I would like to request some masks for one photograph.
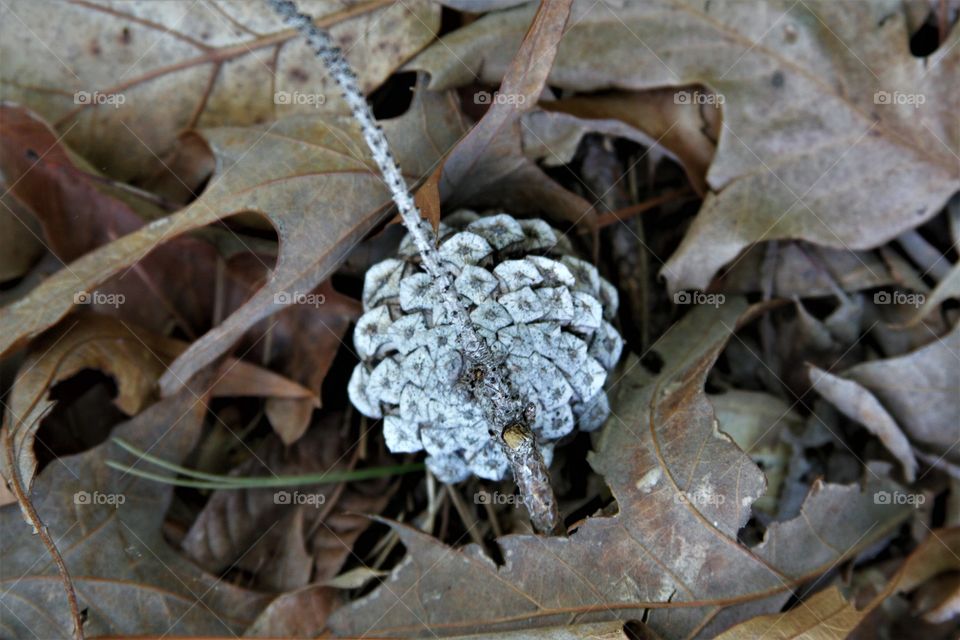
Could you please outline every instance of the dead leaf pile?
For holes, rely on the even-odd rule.
[[[625,355],[607,381],[612,415],[601,429],[559,442],[550,469],[565,535],[535,535],[511,481],[441,484],[412,456],[389,453],[380,426],[352,410],[345,389],[357,359],[352,340],[367,268],[395,254],[404,231],[354,118],[312,50],[262,2],[74,0],[56,3],[0,2],[0,361],[0,636],[12,638],[182,637],[677,638],[955,638],[960,620],[960,107],[960,4],[945,1],[720,0],[299,0],[298,7],[330,31],[354,69],[426,218],[435,225],[461,208],[547,219],[617,288]]]

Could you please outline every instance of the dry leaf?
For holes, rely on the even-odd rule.
[[[42,283],[25,298],[4,309],[0,319],[0,354],[58,321],[73,306],[75,292],[92,290],[107,278],[142,259],[148,252],[178,235],[243,211],[258,211],[269,217],[277,229],[281,246],[277,264],[265,285],[220,325],[192,344],[161,381],[165,393],[173,391],[203,366],[229,349],[253,324],[285,308],[286,301],[307,300],[317,285],[328,277],[356,242],[386,215],[391,203],[380,178],[369,166],[354,122],[299,116],[294,116],[268,126],[257,128],[226,128],[207,131],[206,136],[218,158],[218,171],[205,193],[185,210],[156,221],[86,255]],[[455,138],[461,125],[455,107],[443,96],[421,92],[405,116],[383,123],[395,152],[407,172],[423,176]],[[259,153],[247,153],[254,143]]]
[[[720,112],[715,107],[676,102],[676,90],[655,89],[631,94],[618,93],[592,97],[575,97],[541,104],[544,110],[532,113],[525,119],[524,147],[529,156],[543,158],[548,165],[559,148],[554,141],[559,129],[569,151],[561,154],[561,161],[568,162],[580,139],[586,132],[598,132],[635,141],[649,148],[651,153],[665,153],[683,166],[692,185],[701,196],[708,190],[706,175],[714,156],[720,129]],[[547,125],[554,130],[552,134],[544,129]],[[538,143],[545,148],[535,152]]]
[[[125,181],[148,178],[163,169],[162,160],[174,147],[177,135],[184,129],[252,125],[298,113],[321,114],[344,113],[346,109],[334,85],[307,45],[261,4],[253,2],[189,2],[185,0],[114,4],[98,1],[60,4],[53,20],[48,5],[16,0],[0,5],[0,58],[5,60],[0,81],[4,99],[28,105],[53,124],[68,144],[110,175]],[[395,69],[432,40],[440,24],[440,7],[426,0],[407,0],[401,3],[383,0],[305,0],[300,7],[329,29],[358,73],[361,87],[368,92],[380,85]]]
[[[881,401],[886,409],[919,448],[938,457],[943,456],[955,464],[960,464],[960,456],[955,445],[960,439],[960,364],[960,325],[941,338],[934,335],[928,345],[900,357],[870,361],[859,364],[846,371],[843,375],[868,390]]]
[[[832,587],[816,594],[787,612],[770,614],[752,619],[722,633],[716,640],[746,640],[761,637],[779,640],[806,638],[821,640],[843,640],[862,620],[864,613],[860,612],[844,598],[838,588]]]
[[[279,554],[287,541],[282,529],[298,526],[306,548],[306,579],[302,584],[286,586],[303,586],[309,578],[318,583],[337,575],[355,540],[369,525],[369,520],[360,515],[380,513],[391,495],[389,478],[345,485],[326,485],[298,487],[296,492],[317,498],[303,504],[276,502],[277,489],[219,490],[214,492],[184,538],[182,545],[186,553],[199,565],[212,572],[219,572],[241,561],[246,562],[254,573],[258,554],[248,555],[251,546],[264,536],[264,532],[273,528],[278,535],[265,542],[263,552]],[[330,413],[293,446],[285,447],[279,439],[268,439],[258,450],[255,457],[239,465],[232,473],[239,476],[288,475],[346,470],[349,466],[351,448],[338,430],[342,415]],[[298,524],[288,518],[295,511],[302,512],[302,522]],[[277,585],[282,576],[275,576],[270,586]]]
[[[313,585],[280,595],[269,604],[246,631],[243,637],[252,637],[315,638],[319,636],[324,627],[329,613],[339,603],[334,589],[323,586]]]
[[[136,461],[117,445],[107,442],[82,454],[60,458],[42,471],[35,482],[33,503],[63,555],[77,593],[80,609],[86,612],[85,634],[89,637],[103,635],[172,634],[234,635],[241,632],[267,603],[266,596],[239,588],[203,572],[168,546],[160,530],[173,492],[171,486],[135,477],[104,466],[107,458],[130,464]],[[5,613],[0,628],[5,637],[70,638],[73,625],[60,578],[40,540],[18,515],[16,504],[0,508],[0,579],[5,585],[0,601]],[[150,407],[114,431],[115,435],[164,459],[179,462],[189,453],[198,437],[206,406],[190,389]]]
[[[708,181],[712,189],[681,245],[662,269],[671,289],[706,288],[714,274],[754,241],[797,237],[825,246],[858,250],[875,247],[932,218],[960,185],[956,157],[960,149],[960,122],[956,117],[960,30],[955,29],[930,58],[918,60],[910,52],[902,4],[893,0],[854,4],[820,1],[765,3],[760,11],[754,3],[707,3],[679,0],[626,0],[616,3],[577,2],[549,77],[549,85],[586,92],[612,88],[635,90],[703,84],[718,94],[688,92],[681,99],[699,103],[722,98],[723,125]],[[529,5],[486,15],[427,49],[408,65],[431,73],[431,89],[465,85],[476,76],[490,84],[500,80],[534,10]]]
[[[945,277],[937,285],[932,292],[923,299],[923,303],[910,316],[905,324],[909,326],[915,326],[947,300],[960,298],[960,263],[953,266]]]
[[[837,587],[831,587],[814,595],[786,612],[760,616],[740,624],[718,636],[718,640],[743,640],[760,637],[776,640],[791,638],[840,639],[848,637],[866,616],[892,594],[899,591],[911,591],[935,575],[960,569],[960,529],[946,529],[932,532],[932,536],[915,549],[880,594],[861,610],[854,607],[843,595]]]
[[[329,623],[337,633],[447,635],[483,630],[488,632],[558,624],[577,614],[603,619],[643,618],[654,631],[670,638],[695,634],[706,637],[748,617],[777,610],[787,601],[791,587],[831,568],[891,531],[910,511],[902,505],[876,504],[870,494],[890,485],[871,472],[865,488],[815,482],[798,518],[770,525],[763,543],[750,549],[736,540],[750,516],[750,506],[764,491],[763,473],[719,428],[703,389],[704,379],[721,349],[747,310],[744,301],[732,299],[718,309],[697,306],[655,346],[666,363],[653,381],[632,359],[621,382],[613,413],[589,461],[605,478],[620,508],[616,516],[587,518],[569,538],[510,535],[497,540],[505,564],[498,566],[476,544],[457,551],[406,525],[392,524],[408,553],[385,586],[334,613]]]
[[[373,569],[361,566],[347,571],[325,581],[323,584],[337,589],[359,589],[363,587],[375,578],[381,578],[389,574],[385,571]]]
[[[155,217],[156,212],[141,203],[137,212],[115,192],[108,192],[92,173],[74,165],[68,150],[60,145],[47,125],[23,109],[2,108],[0,135],[5,143],[0,158],[2,170],[13,178],[15,191],[44,213],[41,218],[49,246],[62,260],[73,259],[145,225],[143,217]],[[166,331],[173,320],[187,333],[195,336],[207,329],[218,312],[230,312],[243,305],[269,275],[269,265],[275,258],[256,256],[236,233],[230,232],[244,252],[228,259],[224,270],[216,248],[197,238],[179,237],[158,247],[136,265],[97,288],[97,299],[116,300],[116,305],[96,305],[98,309],[155,330]],[[317,394],[350,322],[360,313],[360,303],[340,294],[327,282],[309,294],[316,305],[292,304],[268,321],[250,328],[247,343],[240,345],[241,352],[260,357],[268,365],[303,383]],[[266,393],[274,396],[267,402],[266,415],[286,443],[294,442],[306,430],[317,398]],[[270,336],[268,351],[262,349],[266,333]],[[224,301],[222,309],[215,308],[217,299]]]
[[[629,632],[625,623],[619,622],[572,624],[531,630],[494,633],[471,634],[464,636],[455,636],[453,640],[616,640],[657,640],[657,636],[638,621],[631,621]]]
[[[710,394],[708,398],[715,411],[720,429],[726,434],[763,469],[767,485],[765,494],[756,500],[753,505],[754,510],[775,514],[782,482],[787,471],[789,448],[783,439],[785,433],[802,425],[802,419],[790,404],[773,395],[761,392],[733,389],[721,394]]]
[[[739,294],[761,292],[768,281],[770,285],[770,296],[780,298],[827,296],[835,294],[837,288],[848,293],[889,285],[894,281],[882,260],[873,252],[857,252],[816,246],[798,242],[778,243],[772,265],[765,261],[774,245],[768,245],[747,251],[731,269],[718,278],[713,290]]]
[[[901,464],[907,481],[912,483],[916,478],[917,463],[908,440],[895,421],[873,394],[856,382],[841,377],[812,365],[808,369],[808,376],[812,387],[850,418],[865,426],[873,435],[877,436],[884,445]]]
[[[521,115],[533,108],[542,92],[567,20],[571,0],[561,0],[540,6],[536,14],[525,18],[523,25],[530,25],[521,43],[510,51],[517,51],[509,67],[497,92],[479,91],[473,95],[474,102],[491,104],[483,117],[452,150],[444,160],[439,181],[439,192],[444,203],[453,210],[461,206],[483,207],[504,207],[512,213],[538,213],[570,223],[582,221],[591,208],[588,202],[566,190],[549,178],[531,161],[524,156],[520,143]],[[591,218],[586,218],[587,225],[595,221]]]
[[[9,187],[3,186],[4,193],[0,198],[0,284],[23,276],[44,252],[44,247],[40,234],[40,228],[36,219],[26,206],[15,198],[9,191]]]
[[[15,469],[9,468],[6,452],[0,467],[4,476],[10,480],[16,472],[25,492],[29,493],[36,467],[34,438],[42,419],[56,403],[47,394],[53,386],[85,369],[93,369],[110,375],[115,381],[117,393],[114,403],[127,415],[134,416],[155,399],[157,382],[169,363],[187,347],[182,342],[154,334],[119,320],[94,314],[83,314],[44,336],[32,346],[12,387],[4,418],[4,431],[11,435],[3,442],[10,447],[9,455],[16,465]],[[214,396],[246,396],[292,398],[318,405],[318,398],[307,389],[271,372],[231,358],[224,365],[208,392]]]

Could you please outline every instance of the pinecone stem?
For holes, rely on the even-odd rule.
[[[427,225],[423,220],[397,163],[349,64],[326,30],[316,25],[310,16],[300,12],[292,0],[266,0],[267,4],[287,23],[302,34],[340,88],[368,146],[420,255],[424,270],[429,274],[458,333],[467,366],[481,374],[484,380],[485,393],[474,393],[474,397],[493,426],[491,432],[507,457],[535,529],[544,532],[552,532],[559,521],[556,502],[543,459],[535,438],[527,425],[523,409],[527,405],[519,399],[483,337],[479,335],[454,289],[451,274],[444,266],[435,248],[428,238]],[[528,436],[519,447],[512,447],[505,437],[509,429],[521,425]]]

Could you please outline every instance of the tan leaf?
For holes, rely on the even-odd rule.
[[[630,640],[636,638],[644,640],[657,640],[658,636],[636,620],[627,624],[619,622],[574,624],[520,631],[511,631],[499,633],[492,633],[488,632],[463,636],[454,636],[455,640],[483,640],[487,639],[496,640]],[[630,629],[625,628],[629,625]]]
[[[753,242],[797,237],[822,245],[856,250],[873,248],[932,218],[960,185],[956,159],[960,149],[960,122],[956,117],[960,30],[953,29],[935,54],[921,60],[911,55],[902,3],[893,0],[852,4],[821,0],[756,3],[706,3],[682,0],[628,0],[614,4],[577,1],[549,78],[549,85],[581,91],[612,89],[638,90],[703,84],[722,98],[723,122],[716,155],[707,177],[711,190],[683,242],[662,270],[671,289],[706,288],[714,274]],[[524,6],[485,15],[425,50],[408,66],[431,73],[431,89],[463,85],[477,78],[493,84],[502,77],[534,9]],[[709,102],[711,94],[686,91],[682,100]]]
[[[543,158],[548,165],[555,155],[556,145],[547,131],[531,132],[549,126],[562,132],[568,153],[558,160],[568,163],[582,135],[592,131],[633,140],[651,149],[651,153],[665,152],[683,166],[692,185],[701,196],[707,191],[706,174],[715,154],[720,125],[720,112],[715,107],[675,102],[676,90],[655,89],[636,93],[618,93],[592,97],[574,97],[542,104],[544,111],[534,112],[525,120],[531,131],[524,129],[525,138],[524,147],[527,153]],[[538,152],[534,151],[538,143],[546,147]]]
[[[62,553],[76,590],[80,609],[87,612],[84,633],[88,636],[158,634],[195,635],[236,635],[246,628],[268,601],[267,596],[240,588],[202,571],[168,545],[160,530],[173,493],[171,486],[139,478],[105,467],[107,458],[134,465],[135,459],[110,441],[81,454],[61,458],[41,471],[34,488],[34,505]],[[73,625],[60,578],[45,549],[18,514],[16,504],[0,508],[0,580],[5,586],[0,596],[5,637],[70,638]],[[143,449],[175,463],[184,459],[196,443],[206,408],[204,402],[187,389],[178,395],[156,403],[115,430],[114,434]]]
[[[497,540],[505,564],[498,566],[475,544],[456,550],[409,526],[393,524],[408,552],[386,586],[336,612],[329,623],[336,632],[393,635],[433,633],[447,635],[555,625],[568,621],[572,615],[588,615],[597,620],[643,618],[654,631],[667,637],[710,636],[743,619],[780,610],[794,586],[835,566],[895,528],[912,510],[901,505],[876,504],[870,494],[890,484],[869,473],[867,487],[814,483],[798,518],[769,526],[763,544],[750,548],[737,541],[738,532],[751,516],[751,505],[764,491],[763,473],[721,430],[702,388],[708,371],[733,331],[749,315],[745,301],[730,298],[721,308],[696,307],[654,345],[666,364],[654,379],[632,359],[612,404],[616,417],[609,421],[589,459],[594,469],[603,475],[617,501],[617,516],[588,518],[567,538],[512,535]]]
[[[12,387],[4,418],[4,431],[9,433],[10,459],[15,460],[16,469],[9,468],[7,451],[0,468],[8,479],[16,472],[25,490],[29,493],[36,467],[34,438],[42,419],[55,404],[47,394],[53,386],[85,369],[102,370],[114,379],[117,389],[115,405],[127,415],[134,416],[156,398],[156,384],[169,363],[187,347],[185,343],[155,334],[111,317],[92,314],[83,314],[44,336],[33,345],[22,364]],[[242,396],[296,398],[318,405],[318,398],[309,390],[279,375],[243,361],[229,359],[224,364],[208,393],[215,396]]]
[[[4,192],[0,199],[0,283],[22,277],[40,257],[45,249],[40,233],[40,228],[36,219],[26,206],[20,202],[9,192],[9,188],[4,185]]]
[[[743,640],[761,637],[779,640],[802,638],[813,640],[843,639],[849,636],[866,616],[892,594],[899,591],[911,591],[938,574],[960,569],[960,528],[937,530],[915,549],[877,597],[861,610],[856,609],[843,595],[837,587],[831,587],[815,594],[786,612],[760,616],[742,623],[718,636],[718,640]]]
[[[25,491],[29,492],[37,464],[33,449],[34,437],[43,416],[52,408],[54,401],[48,398],[49,388],[84,369],[93,369],[105,372],[115,380],[117,391],[115,404],[128,415],[135,415],[148,404],[164,365],[163,360],[131,332],[105,317],[87,316],[71,321],[37,342],[25,359],[11,390],[4,417],[4,431],[9,431],[10,457],[15,460],[16,469],[8,468],[8,455],[3,456],[3,475],[9,479],[18,472]]]
[[[54,124],[67,143],[112,176],[125,181],[147,178],[163,169],[161,160],[174,146],[177,134],[186,129],[252,125],[296,113],[323,114],[347,112],[337,90],[307,45],[259,3],[169,1],[114,4],[99,1],[59,3],[54,21],[46,4],[17,0],[0,5],[0,59],[4,60],[0,85],[5,99],[28,105]],[[361,87],[369,92],[432,39],[440,25],[440,7],[426,0],[409,0],[402,3],[385,0],[305,0],[300,7],[330,30],[359,74]]]
[[[960,436],[960,346],[960,325],[942,337],[932,336],[928,345],[900,357],[870,361],[856,365],[842,374],[873,393],[918,447],[939,457],[944,456],[955,464],[960,463],[960,456],[955,449]]]
[[[258,566],[270,575],[263,587],[278,588],[281,580],[290,577],[276,576],[276,567],[256,560],[271,554],[282,558],[288,539],[283,529],[298,526],[307,556],[306,578],[320,583],[338,574],[351,549],[351,545],[371,522],[360,513],[375,514],[382,510],[392,494],[390,479],[380,479],[342,485],[299,486],[295,491],[317,498],[303,504],[278,502],[275,489],[218,490],[213,493],[182,541],[183,549],[197,564],[212,572],[220,572],[239,562],[256,575]],[[259,447],[255,457],[240,464],[232,473],[239,476],[292,475],[346,470],[351,467],[348,443],[338,432],[342,415],[330,412],[294,445],[287,447],[277,438],[270,438]],[[260,549],[250,553],[251,546],[260,541],[269,529],[274,535],[263,541]],[[301,512],[297,521],[290,518],[294,511]]]
[[[773,640],[803,639],[816,640],[843,640],[855,629],[864,615],[845,599],[837,587],[831,587],[813,595],[810,599],[803,602],[786,613],[778,613],[757,617],[728,630],[716,638],[720,640],[744,640],[763,637]]]
[[[847,416],[865,426],[873,435],[877,436],[884,445],[901,464],[907,481],[914,482],[916,475],[917,463],[908,440],[894,419],[872,393],[856,382],[836,375],[812,365],[808,365],[808,376],[812,387]]]
[[[171,392],[207,363],[223,354],[255,323],[285,308],[284,302],[311,293],[340,263],[353,245],[382,220],[391,207],[391,200],[377,172],[369,166],[357,127],[352,121],[306,116],[294,116],[263,127],[213,129],[205,134],[218,158],[218,171],[204,194],[186,209],[158,220],[80,258],[33,290],[27,297],[4,309],[0,318],[0,354],[63,318],[73,305],[75,292],[91,290],[110,276],[136,263],[160,244],[186,232],[244,211],[257,211],[269,217],[280,238],[280,257],[266,284],[221,324],[192,344],[161,381],[164,392]],[[456,139],[462,125],[450,98],[421,91],[405,116],[383,123],[395,153],[410,176],[427,175],[442,152]]]
[[[338,603],[336,591],[330,587],[311,585],[301,589],[282,594],[273,600],[261,613],[244,634],[244,637],[299,638],[315,638],[320,636],[329,614]]]
[[[483,207],[506,207],[510,212],[544,214],[571,223],[582,221],[589,225],[596,222],[592,217],[585,217],[592,209],[587,201],[564,189],[545,174],[523,154],[521,147],[521,115],[534,107],[543,89],[568,17],[571,0],[561,0],[541,5],[536,14],[524,17],[523,27],[529,26],[523,39],[510,50],[512,59],[497,93],[505,99],[497,100],[489,92],[477,92],[473,98],[476,103],[482,99],[491,106],[480,120],[450,152],[443,162],[438,188],[443,202],[452,209],[462,206]]]

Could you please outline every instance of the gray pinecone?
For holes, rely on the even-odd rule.
[[[618,306],[617,290],[590,264],[573,256],[569,242],[541,219],[518,220],[506,214],[481,217],[470,211],[460,211],[440,224],[440,256],[454,267],[456,289],[475,326],[504,365],[522,399],[535,405],[534,431],[548,465],[555,442],[575,429],[590,431],[602,425],[610,411],[603,383],[620,356],[623,341],[610,322]],[[441,481],[453,483],[467,478],[472,473],[489,480],[501,480],[508,468],[508,461],[489,435],[486,421],[463,384],[465,372],[454,329],[408,235],[400,244],[398,259],[389,259],[372,266],[366,274],[362,300],[365,312],[355,328],[354,343],[361,362],[355,367],[348,389],[351,401],[361,413],[372,418],[383,418],[385,441],[392,452],[427,451],[426,464]]]

